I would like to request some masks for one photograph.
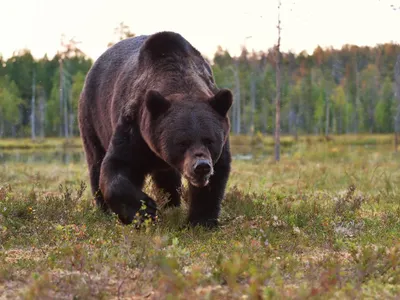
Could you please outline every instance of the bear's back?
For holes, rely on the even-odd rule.
[[[143,35],[123,40],[118,42],[104,52],[95,62],[87,75],[84,88],[80,102],[80,119],[93,129],[97,136],[101,137],[103,148],[107,147],[117,121],[127,101],[137,102],[140,97],[136,96],[132,98],[132,91],[136,89],[140,93],[142,89],[151,88],[156,89],[163,85],[168,87],[172,91],[184,90],[181,85],[186,84],[181,78],[189,78],[186,74],[197,74],[192,80],[197,81],[197,85],[205,86],[203,82],[213,83],[211,68],[198,51],[184,38],[179,34],[172,32],[160,32],[152,35]],[[187,86],[192,87],[194,83],[188,82]]]

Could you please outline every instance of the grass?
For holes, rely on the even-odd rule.
[[[50,138],[42,139],[38,138],[38,139],[34,141],[28,138],[13,139],[9,138],[4,139],[0,139],[0,150],[13,150],[17,149],[26,150],[39,150],[37,149],[44,150],[49,149],[53,150],[62,149],[72,149],[76,148],[81,149],[82,143],[80,139],[75,137],[75,138],[64,139],[60,138]]]
[[[349,299],[374,298],[397,299],[400,295],[400,180],[399,156],[393,153],[392,146],[384,137],[369,136],[365,140],[380,142],[357,145],[358,141],[338,137],[328,142],[314,139],[309,143],[305,140],[286,147],[278,164],[274,163],[270,156],[246,161],[234,161],[221,216],[221,228],[212,231],[182,227],[187,211],[186,202],[178,209],[162,210],[158,224],[146,224],[138,231],[132,226],[122,226],[115,216],[105,216],[94,207],[89,190],[86,166],[83,162],[34,164],[7,162],[0,165],[0,298],[19,299],[269,299]],[[147,182],[146,190],[152,194],[151,181]]]
[[[316,136],[300,135],[297,140],[297,142],[293,136],[281,136],[281,146],[288,147],[301,143],[305,143],[310,144],[323,142],[345,145],[393,145],[394,139],[392,134],[371,135],[367,134],[348,134],[344,135],[337,135],[325,137],[323,136]],[[9,138],[4,139],[0,139],[0,150],[29,149],[49,149],[53,150],[62,149],[81,149],[82,145],[82,141],[78,136],[66,139],[62,138],[51,138],[32,140],[28,138],[13,139]],[[274,144],[274,139],[271,135],[265,136],[260,133],[258,133],[253,136],[237,135],[231,136],[231,142],[234,147],[238,148],[242,147],[255,146],[272,147]]]

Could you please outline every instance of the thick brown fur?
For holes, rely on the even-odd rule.
[[[150,36],[141,36],[124,40],[109,48],[95,63],[87,75],[79,104],[79,124],[89,170],[92,191],[95,196],[97,204],[105,211],[109,209],[117,214],[123,223],[130,224],[144,201],[146,208],[143,212],[153,218],[156,214],[156,202],[142,191],[145,176],[150,174],[156,186],[170,195],[170,205],[176,206],[180,204],[179,190],[182,176],[189,180],[189,222],[194,225],[199,224],[209,226],[217,226],[221,203],[230,171],[231,158],[229,146],[229,132],[230,126],[227,113],[232,104],[232,95],[230,91],[217,89],[210,66],[193,46],[180,35],[172,32],[161,32]]]

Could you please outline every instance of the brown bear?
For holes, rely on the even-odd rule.
[[[79,103],[79,126],[88,165],[91,186],[97,205],[105,211],[111,210],[117,214],[122,223],[131,224],[136,213],[154,218],[157,211],[156,202],[142,191],[145,177],[151,175],[155,186],[169,195],[169,206],[180,206],[180,189],[182,175],[188,180],[189,198],[189,211],[188,220],[191,225],[217,226],[220,207],[230,172],[231,157],[229,145],[230,122],[227,114],[232,104],[232,94],[230,90],[217,88],[210,65],[192,45],[179,34],[172,32],[160,32],[149,36],[140,36],[123,40],[106,50],[96,61],[87,75]]]

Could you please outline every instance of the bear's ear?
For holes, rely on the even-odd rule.
[[[145,102],[146,100],[146,106],[149,111],[153,117],[157,117],[168,110],[171,105],[170,101],[164,97],[158,92],[154,90],[151,90],[147,92]]]
[[[211,98],[210,103],[211,105],[221,116],[226,117],[227,113],[232,105],[233,101],[233,96],[231,91],[227,89],[221,89],[215,96]]]

